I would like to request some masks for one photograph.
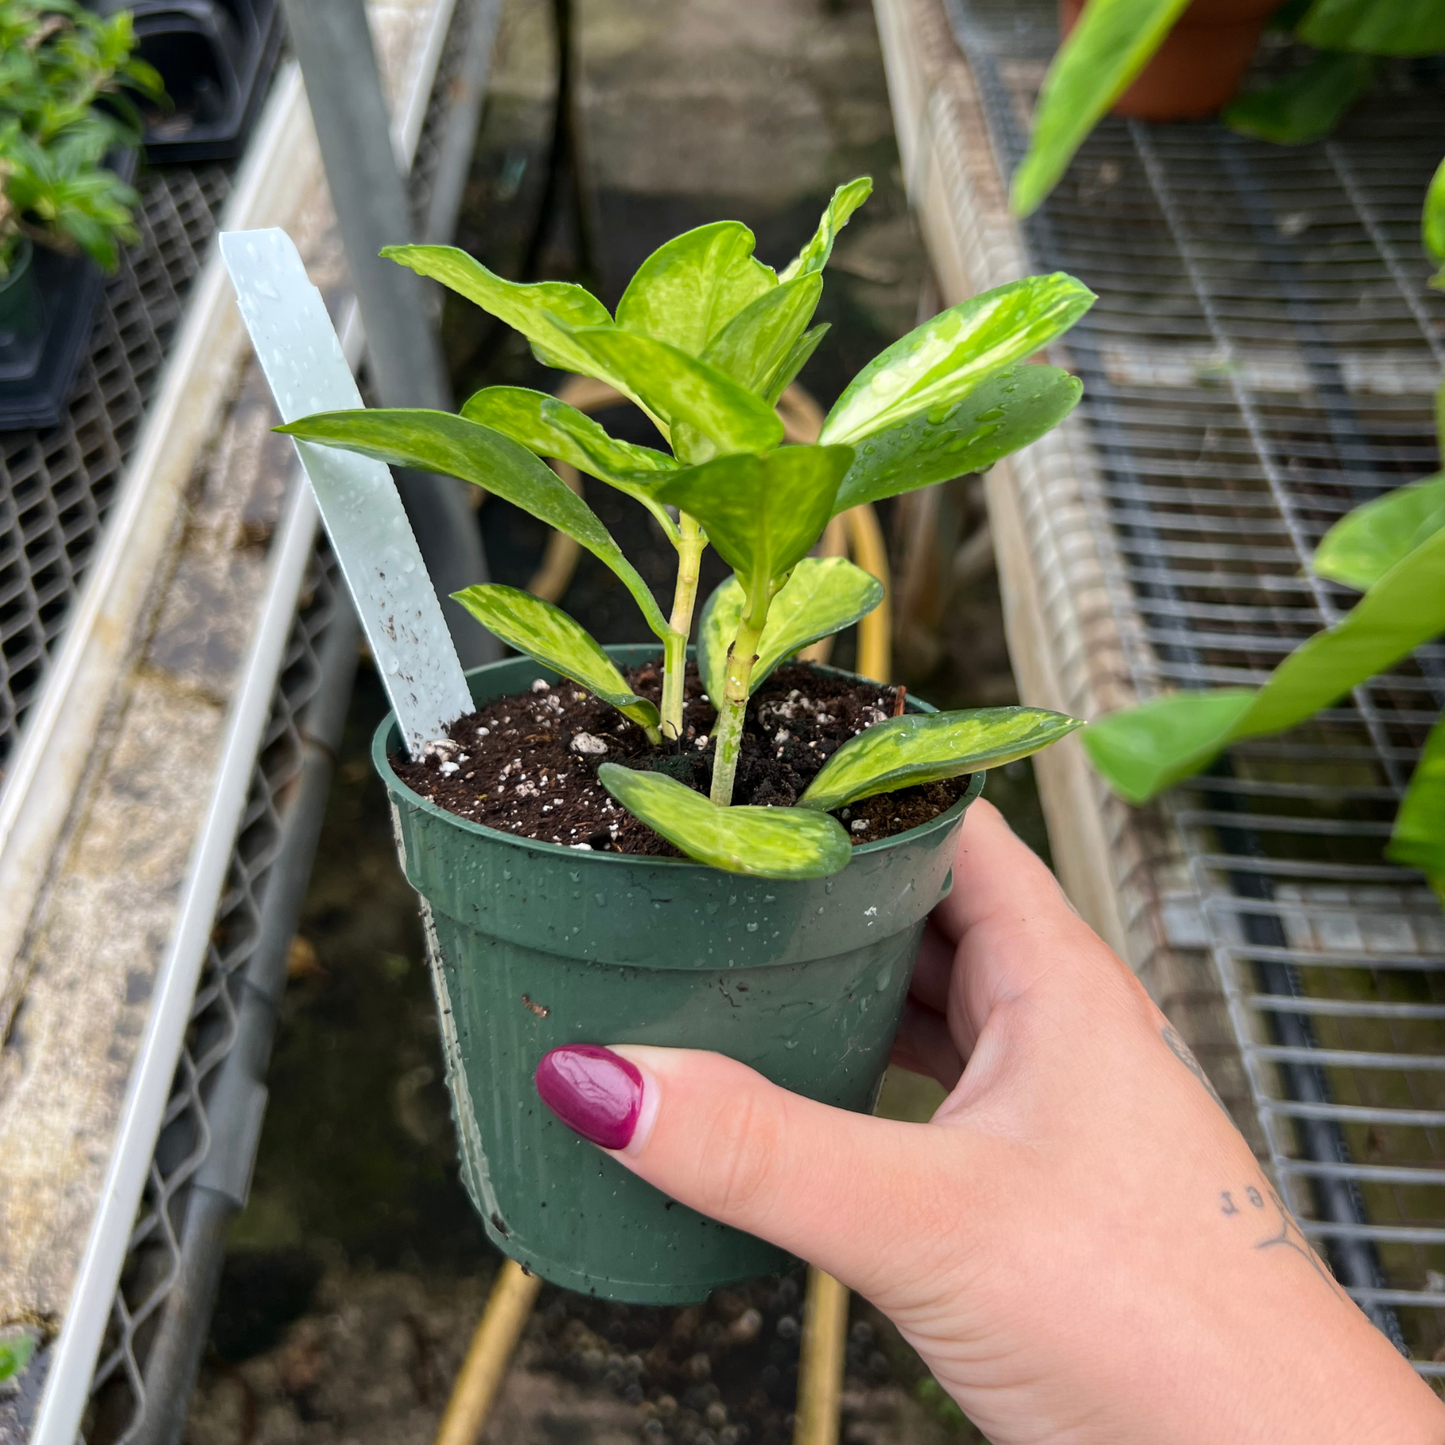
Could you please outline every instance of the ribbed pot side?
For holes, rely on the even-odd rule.
[[[682,861],[590,852],[518,838],[456,817],[410,791],[389,766],[402,742],[390,716],[375,733],[372,758],[390,793],[400,861],[421,898],[464,1182],[494,1244],[528,1269],[566,1288],[631,1303],[676,1304],[698,1301],[721,1284],[775,1272],[789,1263],[783,1251],[676,1204],[570,1131],[541,1104],[532,1085],[536,1064],[549,1049],[570,1042],[632,1042],[715,1050],[744,1062],[786,1088],[846,1109],[870,1110],[888,1058],[925,917],[950,888],[954,837],[967,804],[981,791],[982,773],[959,802],[926,826],[856,849],[850,866],[830,880],[755,880]],[[476,669],[468,677],[477,704],[559,678],[523,657]],[[657,658],[655,646],[608,648],[623,666]]]

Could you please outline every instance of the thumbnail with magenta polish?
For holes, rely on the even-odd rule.
[[[642,1077],[635,1065],[604,1047],[593,1045],[565,1045],[545,1054],[536,1070],[535,1085],[542,1100],[562,1122],[593,1143],[611,1151],[626,1147],[636,1128],[642,1102]]]

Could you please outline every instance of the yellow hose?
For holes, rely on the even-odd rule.
[[[793,1445],[837,1445],[849,1298],[849,1291],[831,1276],[812,1266],[808,1269]]]
[[[541,1278],[526,1273],[516,1262],[507,1259],[499,1272],[480,1321],[474,1333],[437,1432],[433,1445],[475,1445],[498,1393],[512,1355],[541,1287]]]
[[[891,672],[890,582],[886,546],[872,504],[862,504],[831,519],[819,549],[824,557],[851,555],[856,564],[882,582],[885,596],[879,606],[858,624],[857,673],[879,682],[888,682]],[[824,420],[822,410],[804,389],[793,383],[779,400],[778,412],[785,425],[784,440],[796,444],[816,443]],[[798,654],[802,660],[826,664],[831,654],[833,638],[828,636]]]

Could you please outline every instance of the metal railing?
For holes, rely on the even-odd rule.
[[[107,283],[64,424],[44,430],[28,429],[0,434],[0,771],[39,686],[105,526],[109,506],[139,432],[143,412],[156,383],[191,282],[200,270],[230,189],[231,167],[210,163],[194,168],[174,165],[150,173],[141,183],[142,203],[135,216],[140,242],[124,251],[118,271]]]

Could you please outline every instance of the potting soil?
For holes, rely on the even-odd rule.
[[[449,743],[431,747],[421,760],[393,759],[397,774],[416,792],[458,816],[531,839],[609,852],[678,857],[678,850],[610,798],[595,776],[602,762],[662,772],[703,793],[711,782],[712,747],[708,737],[717,714],[692,663],[685,685],[684,737],[659,749],[649,743],[642,729],[609,705],[565,680],[491,702],[450,726]],[[791,664],[779,668],[763,683],[749,704],[734,789],[734,804],[792,807],[831,755],[846,741],[896,713],[905,698],[901,690]],[[923,825],[951,806],[968,788],[965,776],[873,796],[837,813],[856,846]],[[630,685],[637,694],[658,703],[663,675],[657,665],[626,670]]]

